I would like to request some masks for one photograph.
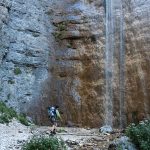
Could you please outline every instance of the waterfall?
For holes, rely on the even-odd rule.
[[[123,127],[125,122],[126,122],[125,119],[126,118],[125,115],[125,47],[124,43],[125,45],[124,41],[125,43],[124,36],[125,36],[124,33],[124,16],[123,11],[122,0],[120,0],[120,44],[119,59],[119,94],[120,110],[119,114],[120,116],[120,128],[122,128]]]
[[[122,127],[124,122],[125,116],[125,67],[125,57],[124,38],[124,18],[123,13],[122,0],[105,0],[106,24],[106,39],[105,58],[105,78],[106,82],[105,95],[105,124],[108,125],[112,126],[113,124],[113,111],[114,113],[113,106],[114,97],[113,92],[114,88],[113,86],[118,83],[119,85],[118,90],[119,95],[117,96],[119,105],[119,117],[120,127]],[[115,64],[114,60],[116,57],[118,64],[118,68],[119,72],[117,77],[113,77],[118,73],[116,73],[117,71],[113,69]],[[118,57],[114,55],[118,53]],[[116,79],[114,82],[114,78]]]
[[[114,49],[114,31],[113,8],[113,0],[106,0],[105,4],[106,10],[105,8],[106,14],[106,41],[105,58],[105,72],[106,84],[105,107],[105,124],[107,125],[111,125],[112,127],[113,110],[113,89],[112,85],[113,81],[113,67]]]

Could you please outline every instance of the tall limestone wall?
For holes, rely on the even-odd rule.
[[[126,59],[126,108],[127,118],[129,122],[141,120],[143,118],[149,118],[150,116],[150,77],[149,79],[150,71],[149,67],[150,61],[150,43],[149,45],[150,39],[150,11],[149,6],[150,8],[150,1],[146,0],[146,1],[135,0],[135,1],[131,0],[127,2],[127,1],[124,0],[125,12],[125,37]]]
[[[54,16],[53,23],[56,28],[53,34],[56,40],[55,55],[55,63],[51,69],[52,77],[52,83],[50,87],[51,91],[50,92],[52,102],[54,101],[61,106],[62,110],[64,113],[64,120],[67,120],[69,122],[75,122],[78,126],[83,125],[98,126],[103,124],[104,117],[104,97],[103,93],[105,81],[104,80],[104,67],[105,33],[105,18],[105,13],[104,4],[101,0],[99,1],[64,1],[60,1],[53,12]]]
[[[105,0],[56,0],[58,1],[39,0],[35,1],[31,0],[2,0],[0,3],[0,100],[4,101],[8,106],[13,107],[19,112],[23,112],[30,116],[40,124],[49,124],[47,113],[47,106],[53,104],[59,105],[63,115],[64,124],[74,123],[77,125],[96,127],[103,125],[106,121],[106,110],[109,111],[109,105],[106,105],[106,77],[105,73],[106,69],[106,16],[107,4]],[[115,16],[114,44],[116,48],[114,52],[114,67],[112,79],[112,88],[113,94],[112,109],[112,116],[113,125],[118,126],[121,124],[127,125],[125,123],[139,120],[150,115],[150,99],[149,91],[150,87],[149,68],[149,47],[150,30],[149,26],[150,22],[150,10],[148,9],[150,2],[137,0],[122,1],[118,0],[122,3],[123,18],[124,48],[125,52],[124,65],[120,65],[119,47],[120,43],[118,33],[121,21]],[[124,67],[124,89],[120,88],[120,73],[121,67]],[[114,14],[116,15],[118,11],[117,0],[114,0]],[[120,92],[124,95],[123,100],[120,101]]]
[[[19,112],[27,113],[28,112],[32,113],[32,108],[30,106],[39,107],[38,101],[41,99],[43,85],[45,81],[51,77],[51,75],[48,70],[49,65],[48,64],[52,61],[49,59],[53,53],[53,49],[51,46],[54,38],[50,36],[53,29],[49,19],[48,9],[50,5],[47,1],[39,0],[35,1],[31,0],[1,0],[0,3],[0,99],[10,106],[14,108]],[[35,113],[34,119],[37,116]]]

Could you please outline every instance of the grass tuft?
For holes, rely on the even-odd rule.
[[[20,67],[19,69],[18,67],[14,69],[14,74],[17,75],[21,74],[22,73],[20,69]]]

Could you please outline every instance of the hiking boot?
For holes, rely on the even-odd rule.
[[[51,136],[54,136],[54,134],[52,130],[50,133]]]
[[[55,133],[56,135],[56,130],[55,129],[52,131],[54,135]]]
[[[49,133],[51,133],[51,135],[55,135],[56,133],[55,129]]]

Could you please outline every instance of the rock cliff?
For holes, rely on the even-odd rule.
[[[150,5],[150,1],[147,0],[143,1],[138,0],[134,1],[130,0],[132,1],[124,2],[125,8],[125,28],[126,32],[125,37],[126,59],[126,112],[128,120],[129,121],[135,121],[150,117],[150,80],[149,76],[150,72],[149,65],[150,61],[149,56],[150,58],[150,51],[149,53],[150,47],[149,43],[150,39],[150,11],[149,7]]]
[[[13,1],[9,0],[2,0],[0,3],[0,32],[1,36],[0,41],[0,80],[1,86],[0,95],[0,99],[6,102],[10,106],[15,108],[19,112],[27,113],[32,111],[30,106],[39,107],[38,101],[40,100],[43,82],[47,79],[50,78],[50,74],[48,70],[49,59],[52,52],[51,43],[54,39],[50,36],[51,34],[51,30],[53,30],[49,21],[49,15],[47,14],[47,10],[50,5],[47,1],[38,1],[26,0],[28,1],[17,0]],[[34,118],[36,120],[36,114]]]
[[[121,127],[125,125],[129,122],[141,120],[142,118],[150,116],[150,95],[149,60],[150,16],[150,12],[149,8],[150,4],[148,0],[143,1],[137,0],[132,1],[118,0],[111,1],[105,0],[56,0],[58,1],[39,0],[35,1],[29,0],[24,1],[20,0],[2,0],[0,3],[0,83],[0,99],[6,102],[9,106],[13,107],[19,112],[23,112],[30,116],[40,124],[47,124],[48,122],[46,106],[53,104],[60,104],[60,110],[64,113],[63,117],[64,123],[71,122],[79,126],[90,126],[94,127],[106,124],[117,126],[121,125]]]

